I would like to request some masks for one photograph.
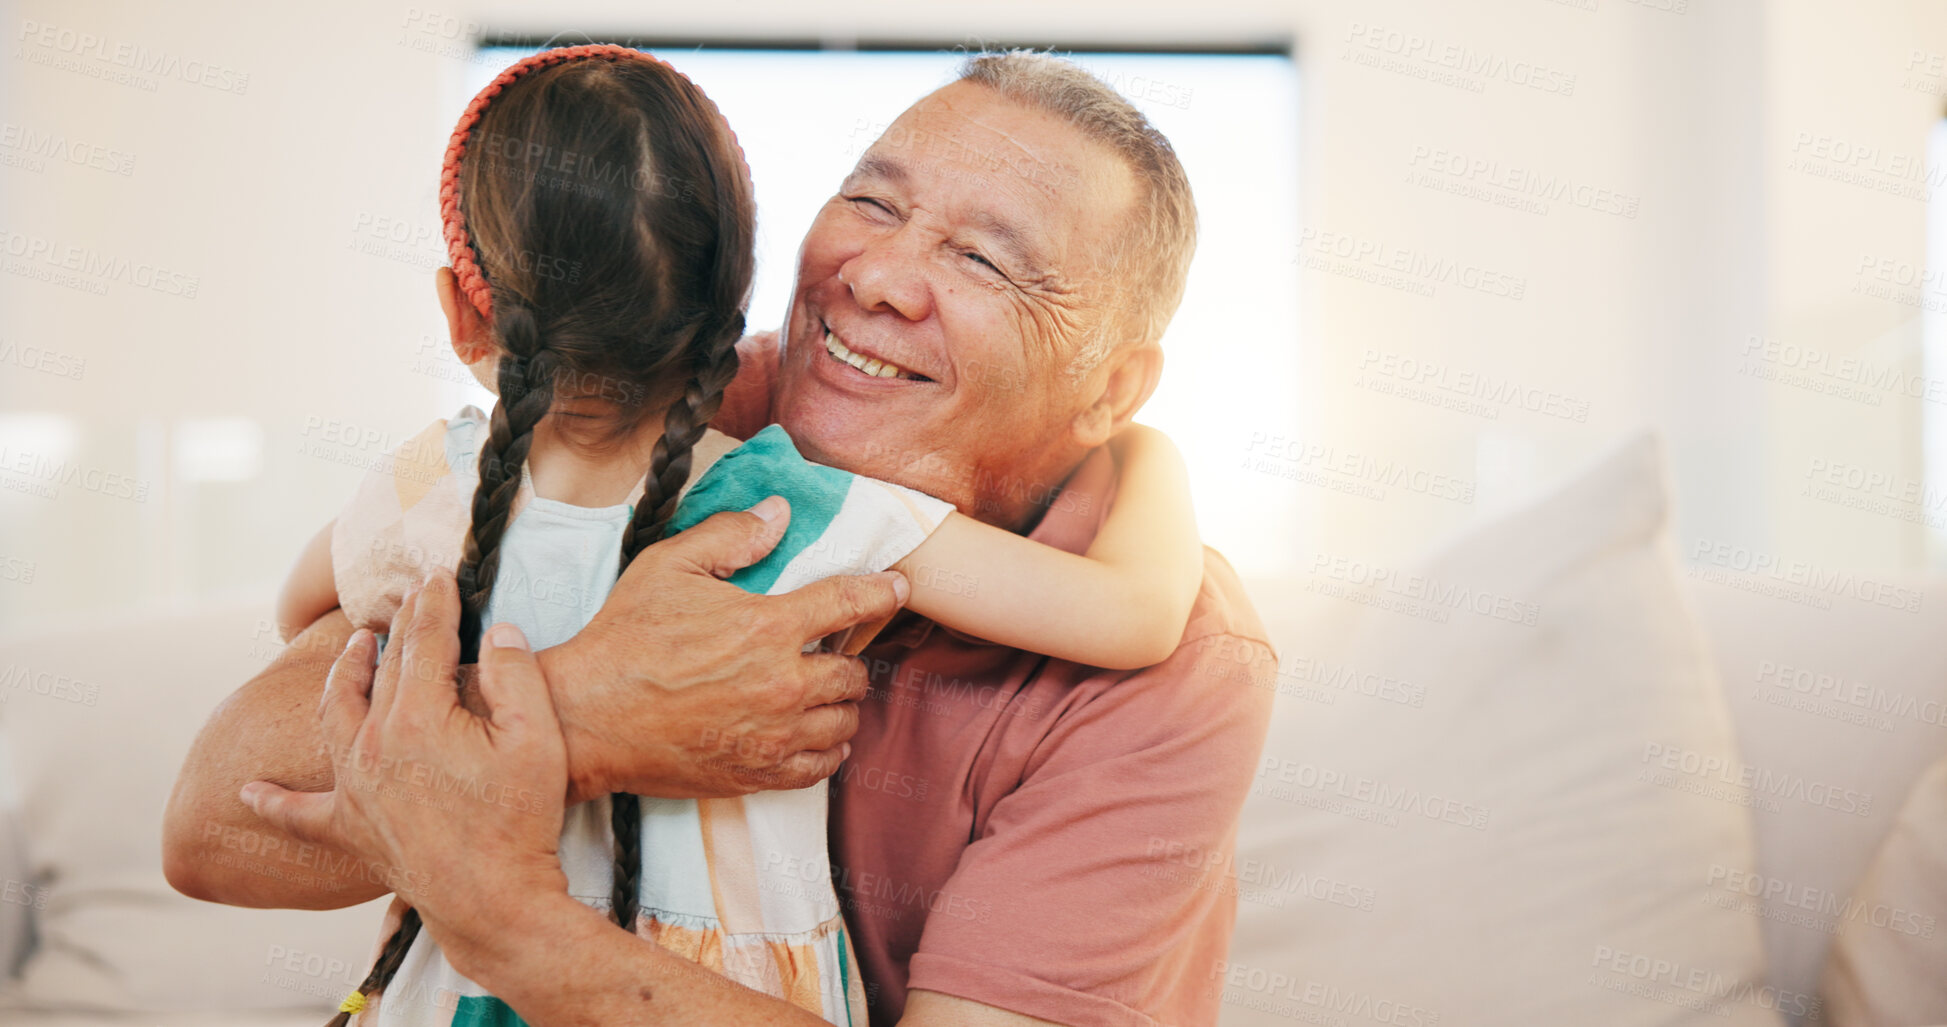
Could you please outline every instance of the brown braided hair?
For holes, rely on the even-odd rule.
[[[476,662],[483,617],[497,577],[500,550],[536,428],[546,418],[566,444],[602,449],[659,425],[643,491],[622,540],[620,569],[663,535],[691,469],[693,451],[736,373],[754,264],[754,199],[741,151],[718,109],[692,82],[660,61],[590,47],[512,79],[477,115],[458,174],[460,205],[480,273],[489,286],[499,393],[479,459],[479,479],[457,579],[462,603],[462,662]],[[614,922],[633,932],[641,865],[638,797],[620,792],[609,798],[616,846],[611,903]],[[396,974],[422,923],[409,908],[358,990],[362,996],[381,992]],[[330,1027],[344,1027],[351,1014],[341,1012]]]

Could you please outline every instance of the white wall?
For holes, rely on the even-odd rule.
[[[1831,179],[1830,141],[1918,158],[1947,76],[1905,81],[1911,53],[1947,54],[1947,15],[1922,3],[1722,0],[1597,0],[1595,10],[1552,0],[1253,3],[1105,3],[648,5],[567,0],[547,3],[339,4],[325,10],[229,3],[177,8],[37,0],[13,5],[0,58],[0,111],[9,132],[56,135],[133,158],[127,174],[73,166],[0,145],[0,243],[68,247],[194,277],[194,298],[114,280],[102,295],[0,273],[0,450],[0,627],[264,586],[347,493],[364,461],[442,411],[442,368],[419,349],[437,328],[427,269],[442,257],[433,221],[433,175],[459,94],[466,42],[441,34],[442,17],[504,33],[724,35],[1153,42],[1295,39],[1304,86],[1301,210],[1314,239],[1372,250],[1355,273],[1371,276],[1384,261],[1448,261],[1521,292],[1519,300],[1441,281],[1428,296],[1297,263],[1304,326],[1290,402],[1328,461],[1392,461],[1476,490],[1472,503],[1390,486],[1382,500],[1286,481],[1302,513],[1287,529],[1298,552],[1399,559],[1574,463],[1632,425],[1655,424],[1672,443],[1682,544],[1714,539],[1829,566],[1895,567],[1925,558],[1923,528],[1798,495],[1813,459],[1917,478],[1918,401],[1888,393],[1876,407],[1759,379],[1745,368],[1751,336],[1918,368],[1915,298],[1858,294],[1861,260],[1922,264],[1921,203],[1870,187]],[[1581,421],[1501,405],[1490,419],[1384,393],[1386,353],[1513,382],[1587,414]],[[212,64],[249,76],[241,95],[153,73],[153,91],[37,63],[54,57],[99,71],[114,64],[39,43],[28,22],[95,35],[196,71]],[[1442,171],[1441,152],[1571,184],[1636,212],[1631,218],[1555,198],[1541,214],[1425,186],[1413,174],[1495,187]],[[241,418],[260,427],[261,459],[211,457],[240,481],[187,481],[177,448],[207,418]],[[6,471],[26,453],[132,479],[148,491],[141,503],[71,482],[44,499],[34,472]],[[1191,456],[1236,478],[1203,502],[1264,487],[1247,430]],[[1491,69],[1457,85],[1427,80],[1425,53],[1458,53]],[[21,365],[27,348],[55,353],[79,379]],[[382,218],[414,233],[390,249],[373,231]],[[318,438],[321,423],[354,425],[355,441]],[[1407,38],[1425,45],[1387,66]]]

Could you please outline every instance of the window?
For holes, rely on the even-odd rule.
[[[1243,467],[1252,435],[1280,430],[1297,435],[1298,268],[1297,77],[1292,60],[1282,55],[1080,53],[1071,57],[1128,96],[1174,144],[1195,190],[1202,230],[1186,297],[1164,340],[1168,363],[1161,386],[1139,418],[1171,434],[1189,459],[1200,529],[1246,575],[1270,575],[1289,569],[1295,559],[1296,485]],[[752,327],[776,326],[787,310],[797,247],[815,214],[862,153],[911,102],[951,80],[962,57],[946,51],[687,50],[648,48],[696,81],[725,112],[750,161],[758,202],[758,269],[750,317]],[[467,66],[467,97],[532,48],[489,47]]]

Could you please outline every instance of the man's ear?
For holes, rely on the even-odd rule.
[[[463,364],[471,365],[493,354],[495,350],[492,334],[483,317],[459,289],[456,276],[450,268],[442,267],[436,273],[436,286],[440,304],[449,328],[449,339],[455,354]]]
[[[1100,391],[1092,403],[1075,416],[1073,427],[1076,441],[1085,448],[1093,448],[1102,444],[1131,422],[1136,412],[1156,389],[1163,365],[1163,353],[1159,344],[1149,344],[1123,347],[1112,353],[1097,372]]]

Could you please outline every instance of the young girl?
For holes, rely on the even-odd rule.
[[[666,533],[775,493],[791,503],[791,521],[775,553],[730,579],[753,592],[781,592],[831,574],[902,568],[920,579],[908,605],[923,616],[1000,643],[1111,669],[1149,666],[1176,647],[1202,572],[1180,459],[1158,434],[1134,428],[1111,443],[1122,469],[1116,506],[1085,557],[1074,556],[969,518],[929,495],[806,462],[775,424],[741,446],[707,427],[735,373],[753,267],[753,199],[742,152],[716,108],[691,82],[660,61],[622,46],[582,46],[541,52],[510,67],[472,101],[451,138],[442,176],[441,207],[452,266],[437,279],[455,353],[498,397],[490,417],[471,407],[421,433],[367,478],[347,510],[306,548],[278,600],[278,620],[289,633],[340,605],[354,624],[384,631],[405,590],[433,565],[456,566],[463,607],[463,662],[471,662],[482,625],[511,620],[538,650],[567,640],[589,622],[631,557]],[[667,800],[619,794],[568,809],[559,853],[574,896],[609,907],[617,924],[743,983],[840,1023],[865,1023],[864,994],[830,881],[804,881],[801,867],[826,867],[825,785],[718,800]],[[451,969],[409,908],[396,901],[374,967],[334,1024],[519,1024],[511,1009]]]

